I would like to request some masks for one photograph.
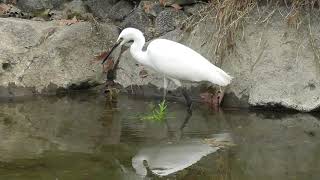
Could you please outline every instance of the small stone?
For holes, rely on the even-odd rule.
[[[112,20],[116,20],[118,21],[122,20],[131,12],[133,8],[133,4],[127,1],[123,0],[117,3],[110,9],[109,16]]]
[[[56,20],[67,19],[67,16],[63,11],[59,10],[52,10],[51,12],[50,10],[49,17],[50,15],[50,20]]]
[[[85,13],[87,12],[83,2],[82,0],[74,0],[69,3],[65,4],[65,7],[71,10],[72,12],[77,13]]]
[[[47,9],[52,9],[53,7],[52,3],[48,0],[19,0],[21,1],[17,1],[17,7],[23,11],[28,12],[33,12],[42,10]]]
[[[189,17],[182,11],[181,10],[177,11],[172,8],[162,11],[156,18],[155,23],[155,30],[157,34],[161,35],[165,33],[173,30],[183,23],[183,21]]]
[[[85,4],[89,9],[92,14],[97,17],[103,19],[107,18],[109,12],[113,4],[114,5],[117,1],[115,0],[88,0],[84,2]]]
[[[159,2],[147,1],[141,1],[139,5],[139,8],[144,10],[143,11],[147,14],[149,14],[155,17],[159,15],[162,10],[163,12],[164,8]]]

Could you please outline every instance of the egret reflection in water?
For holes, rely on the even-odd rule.
[[[132,159],[132,165],[138,175],[147,176],[148,169],[154,174],[160,176],[166,176],[168,175],[184,169],[196,163],[203,157],[215,152],[226,145],[232,144],[232,139],[229,133],[224,133],[222,134],[214,134],[211,138],[205,139],[187,139],[183,140],[173,143],[169,143],[159,144],[151,147],[147,147],[140,149],[136,155]]]

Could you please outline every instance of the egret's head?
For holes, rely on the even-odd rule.
[[[128,42],[133,41],[139,41],[144,43],[145,40],[142,32],[137,29],[133,28],[125,28],[120,34],[117,40],[117,41],[111,49],[109,53],[104,59],[102,63],[103,64],[109,57],[116,47],[121,46]]]
[[[138,175],[145,177],[147,174],[147,168],[145,166],[144,161],[146,161],[146,157],[142,156],[144,155],[138,154],[132,158],[132,166],[135,170]]]
[[[139,38],[143,37],[143,33],[139,30],[134,28],[127,28],[123,30],[122,31],[119,36],[117,40],[117,43],[120,43],[120,47],[121,46],[129,42],[137,40]]]

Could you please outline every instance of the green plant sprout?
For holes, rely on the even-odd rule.
[[[158,103],[158,107],[156,107],[153,109],[151,114],[149,115],[145,115],[147,116],[142,117],[142,120],[149,120],[158,121],[162,121],[166,118],[167,112],[167,106],[165,100],[163,100],[159,105]]]

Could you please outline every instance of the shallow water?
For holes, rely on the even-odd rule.
[[[316,180],[320,179],[320,118],[315,114],[286,113],[282,112],[251,112],[236,110],[211,111],[203,105],[198,104],[194,106],[193,114],[188,120],[184,103],[169,102],[168,116],[166,121],[160,122],[141,120],[141,116],[145,115],[150,109],[156,100],[130,98],[126,96],[120,96],[116,104],[106,103],[102,96],[77,94],[72,96],[39,98],[17,102],[0,103],[0,179],[11,180],[32,180],[36,179],[51,180],[70,180],[142,179],[211,179],[226,180],[230,179],[239,180],[266,180],[275,179],[284,180],[301,179]],[[214,134],[229,134],[235,146],[225,146],[217,150],[216,145],[209,142]],[[161,177],[160,175],[169,174]]]

